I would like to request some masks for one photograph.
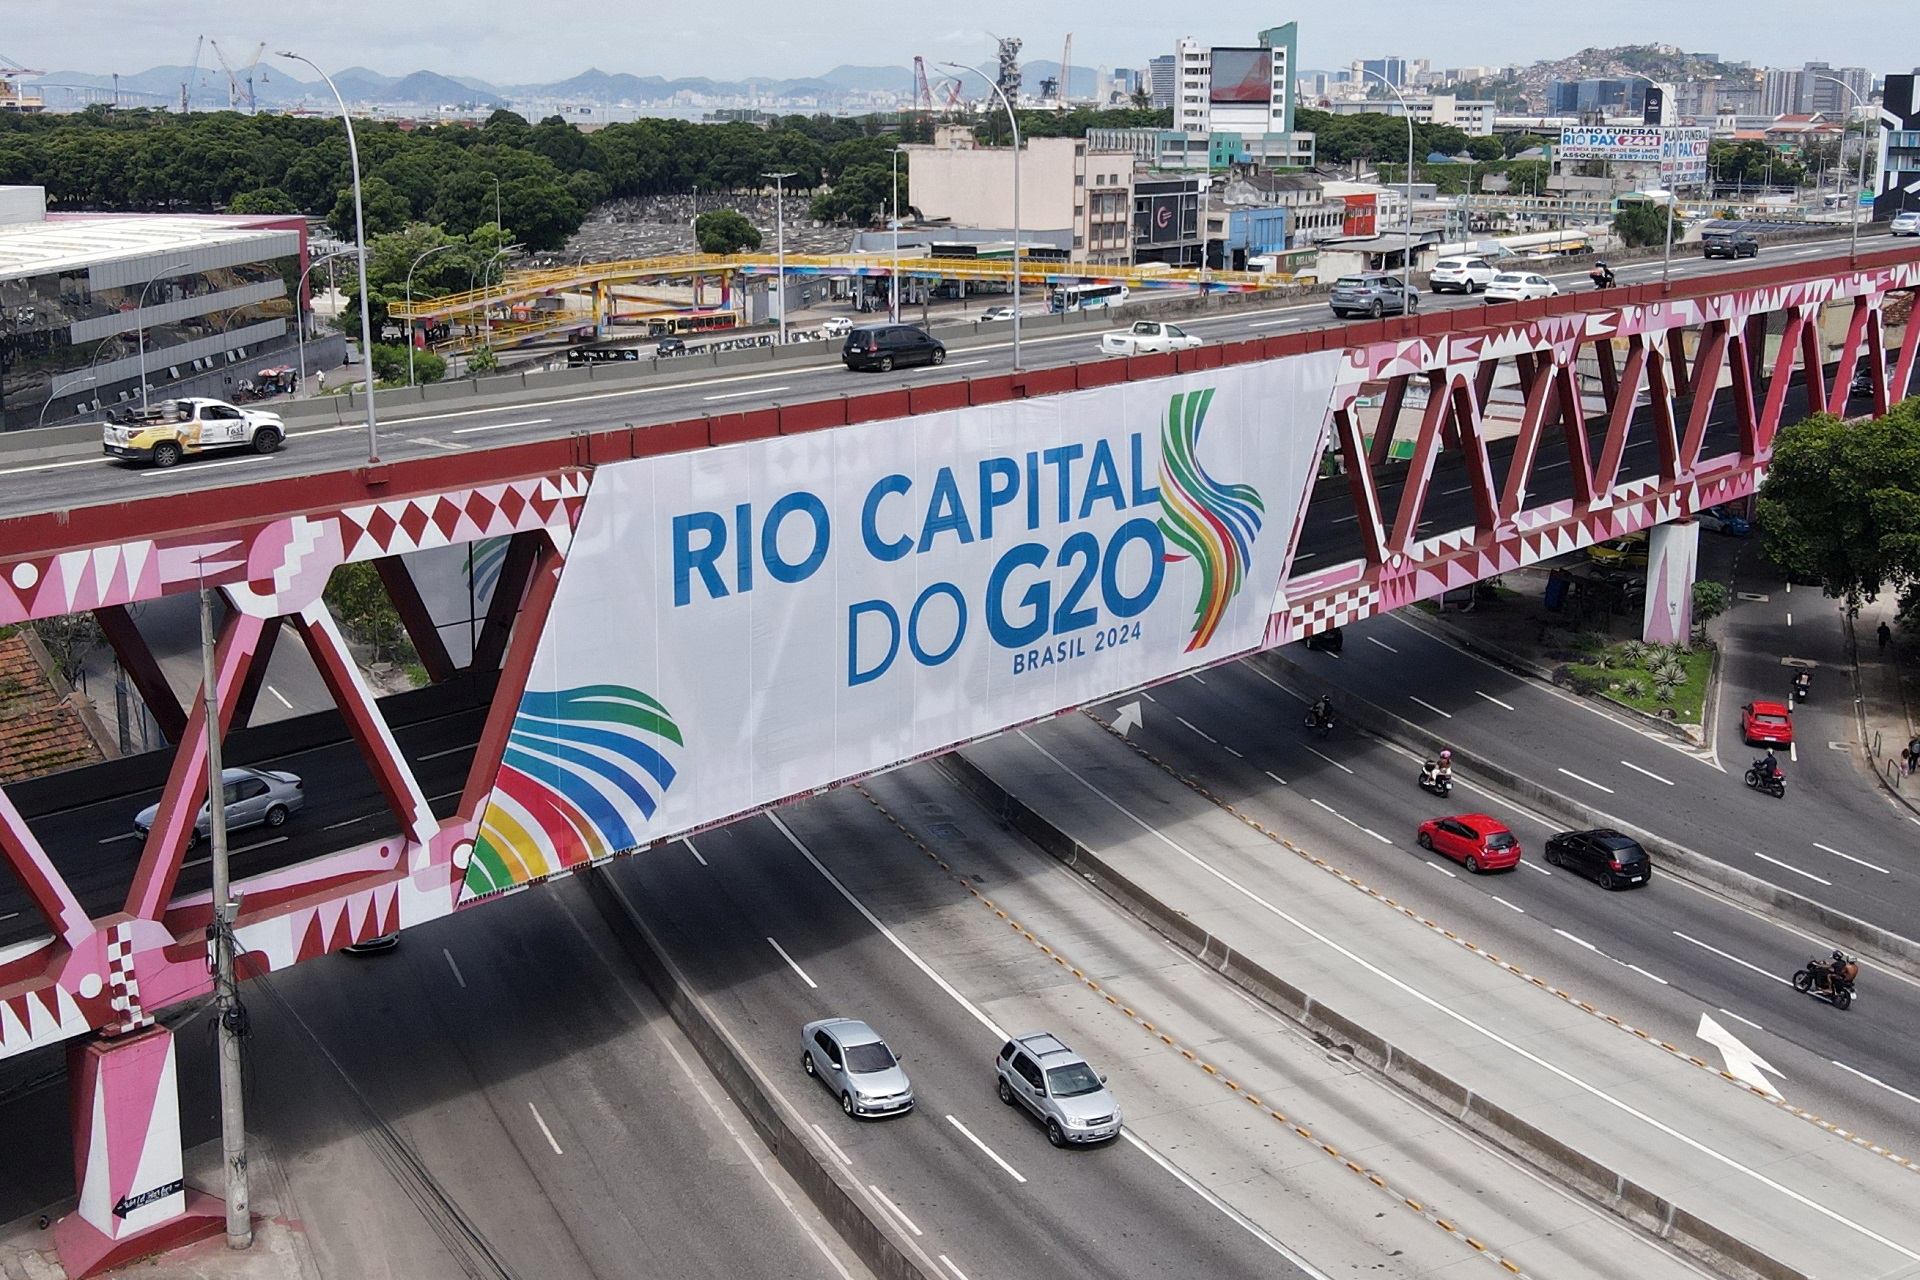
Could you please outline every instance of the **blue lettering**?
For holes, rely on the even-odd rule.
[[[972,528],[959,495],[952,469],[943,466],[937,474],[933,497],[928,508],[917,549],[921,553],[928,552],[938,532],[949,531],[957,533],[961,544],[970,544],[974,539]]]
[[[875,679],[887,670],[897,655],[901,634],[899,618],[892,606],[879,599],[853,604],[849,610],[848,647],[848,686],[852,687]],[[885,656],[871,667],[863,671],[860,667],[860,623],[862,615],[876,614],[883,618],[888,629],[889,638]]]
[[[1097,441],[1089,470],[1087,484],[1078,513],[1078,519],[1085,520],[1092,514],[1093,504],[1100,499],[1112,501],[1115,511],[1126,509],[1126,499],[1108,441],[1103,438]]]
[[[803,581],[814,573],[825,559],[830,541],[830,521],[824,505],[819,498],[809,492],[799,491],[784,496],[775,503],[769,512],[761,534],[761,558],[771,576],[780,582],[790,584]],[[814,527],[812,545],[807,555],[797,562],[788,562],[782,558],[778,544],[779,530],[786,516],[801,512],[810,517]]]
[[[1163,582],[1165,569],[1165,542],[1157,522],[1146,518],[1135,518],[1122,525],[1108,543],[1102,567],[1101,583],[1103,601],[1109,613],[1118,618],[1131,618],[1143,612],[1151,605]],[[1120,591],[1118,576],[1120,556],[1128,543],[1136,540],[1145,542],[1150,560],[1149,578],[1145,585],[1131,597]]]
[[[1130,437],[1131,479],[1131,496],[1130,505],[1136,506],[1159,503],[1160,498],[1158,486],[1143,487],[1143,443],[1141,434],[1135,433]]]
[[[1039,529],[1040,476],[1039,478],[1040,456],[1037,452],[1028,452],[1025,456],[1026,466],[1027,506],[1027,526],[1030,531]]]
[[[675,517],[672,524],[675,607],[688,605],[691,595],[691,572],[698,572],[710,598],[721,598],[729,594],[714,564],[724,549],[727,539],[726,525],[721,516],[713,512],[698,512]],[[706,533],[706,544],[697,548],[691,545],[691,534],[697,530]]]
[[[898,560],[908,554],[913,545],[911,537],[905,534],[890,542],[881,540],[876,528],[876,518],[879,505],[884,497],[894,494],[906,494],[913,483],[908,476],[892,473],[874,484],[864,501],[862,513],[862,536],[867,552],[877,560],[887,562]]]
[[[953,583],[940,582],[931,585],[921,593],[910,612],[907,629],[909,646],[916,660],[924,666],[940,665],[952,657],[961,645],[967,626],[967,607],[961,591]],[[947,646],[936,654],[931,654],[924,649],[920,640],[920,622],[923,610],[930,600],[938,595],[952,599],[956,614],[953,636]]]
[[[986,595],[986,609],[990,635],[996,644],[1008,649],[1018,649],[1035,641],[1046,631],[1051,601],[1050,584],[1044,579],[1031,584],[1019,603],[1030,611],[1027,620],[1016,626],[1007,619],[1004,599],[1008,579],[1014,570],[1024,567],[1040,568],[1045,566],[1048,556],[1047,547],[1037,543],[1024,543],[1012,548],[997,561],[989,576]]]
[[[752,567],[751,546],[752,509],[750,502],[736,505],[734,542],[736,565],[736,590],[744,594],[752,589]]]
[[[989,540],[993,535],[993,516],[996,508],[1011,503],[1018,493],[1020,485],[1018,464],[1012,458],[996,457],[979,462],[980,512],[979,538]],[[995,485],[996,477],[1005,483]]]
[[[1076,443],[1047,450],[1043,455],[1044,461],[1057,469],[1059,523],[1064,524],[1071,519],[1071,462],[1084,455],[1084,446]]]
[[[1092,532],[1081,530],[1068,537],[1062,545],[1055,563],[1064,569],[1077,559],[1081,561],[1080,571],[1068,589],[1053,620],[1053,634],[1060,635],[1095,625],[1098,619],[1097,609],[1079,607],[1080,602],[1092,584],[1101,554],[1098,540]]]

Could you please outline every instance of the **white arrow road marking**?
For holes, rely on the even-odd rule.
[[[1696,1033],[1699,1038],[1720,1049],[1725,1059],[1727,1072],[1742,1081],[1775,1097],[1781,1096],[1764,1074],[1769,1072],[1784,1079],[1782,1072],[1741,1042],[1736,1036],[1703,1013]]]
[[[1114,724],[1115,728],[1123,738],[1127,736],[1131,728],[1140,726],[1143,722],[1140,702],[1136,701],[1120,706]]]

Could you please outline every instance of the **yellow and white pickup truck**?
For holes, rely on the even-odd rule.
[[[248,449],[261,454],[276,452],[285,439],[286,427],[278,413],[242,409],[218,399],[182,398],[162,401],[128,412],[123,421],[103,423],[103,449],[111,457],[148,462],[159,468],[171,467],[186,457],[213,450]]]

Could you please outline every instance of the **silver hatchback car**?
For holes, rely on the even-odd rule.
[[[866,1022],[842,1017],[812,1021],[803,1027],[802,1067],[808,1075],[818,1079],[838,1097],[843,1111],[851,1118],[902,1114],[912,1109],[915,1101],[910,1080],[887,1043]]]
[[[298,776],[289,772],[234,767],[224,769],[222,774],[227,827],[231,830],[257,825],[277,828],[304,806],[303,783]],[[203,803],[188,838],[188,847],[193,847],[210,833],[210,807]],[[157,816],[158,804],[142,809],[133,820],[134,829],[145,839]]]
[[[1118,1102],[1106,1088],[1106,1077],[1097,1073],[1087,1061],[1050,1033],[1037,1033],[1013,1038],[1004,1045],[996,1059],[999,1097],[1009,1105],[1021,1105],[1044,1124],[1049,1141],[1057,1147],[1098,1142],[1117,1137],[1124,1121]]]

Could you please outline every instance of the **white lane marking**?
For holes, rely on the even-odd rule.
[[[417,757],[415,763],[421,763],[456,754],[460,752],[473,750],[478,744],[476,742],[445,749]]]
[[[1534,870],[1544,875],[1551,876],[1554,874],[1550,869],[1539,865],[1531,861],[1523,859],[1518,865]]]
[[[268,684],[267,689],[275,698],[282,702],[283,706],[289,710],[293,710],[293,704],[274,686]]]
[[[818,984],[798,965],[784,948],[773,938],[769,936],[766,940],[792,970],[797,975],[812,989],[818,990]]]
[[[1008,1033],[912,950],[838,879],[775,813],[766,813],[768,819],[831,886],[901,954],[986,1029],[996,1042],[1005,1042]],[[1120,1136],[1193,1192],[1314,1280],[1331,1280],[1222,1199],[1169,1162],[1123,1127]],[[1047,755],[1023,730],[1019,733],[1024,739]]]
[[[1440,715],[1445,718],[1453,718],[1452,713],[1443,710],[1417,697],[1409,695],[1410,700],[1427,709]]]
[[[1280,785],[1288,785],[1285,780],[1270,771],[1263,770],[1266,776]]]
[[[137,831],[133,831],[111,837],[100,839],[97,843],[102,845],[126,840],[138,839],[141,838],[141,833]]]
[[[1672,985],[1667,980],[1634,964],[1626,963],[1626,967],[1664,986]]]
[[[945,1118],[965,1137],[983,1153],[1018,1183],[1024,1183],[1028,1180],[955,1116],[947,1114]]]
[[[873,1184],[868,1184],[869,1191],[875,1196],[879,1203],[889,1211],[916,1236],[923,1236],[922,1232],[904,1212]]]
[[[1789,753],[1790,761],[1797,763],[1797,744],[1789,743]]]
[[[465,990],[467,986],[461,971],[449,949],[443,947],[443,953],[460,987]]]
[[[259,840],[252,843],[236,847],[230,848],[229,852],[230,856],[251,851],[287,841],[290,837],[283,835]]]
[[[1393,653],[1399,653],[1398,649],[1370,635],[1365,637],[1370,642]]]
[[[1791,986],[1790,980],[1759,966],[1679,931],[1673,931],[1673,935],[1709,952],[1747,968],[1770,979]]]
[[[836,1144],[825,1129],[817,1123],[812,1123],[811,1127],[836,1158],[848,1167],[852,1167],[852,1161]]]
[[[1562,767],[1557,770],[1562,774],[1600,790],[1608,794],[1614,794],[1613,789],[1586,778]]]
[[[1193,680],[1203,686],[1208,683],[1196,672],[1189,674],[1188,678]]]
[[[216,461],[200,461],[189,467],[176,467],[164,469],[154,469],[141,472],[142,477],[150,479],[163,478],[178,478],[191,475],[208,469],[245,464],[253,460],[250,456]]]
[[[362,815],[362,816],[326,825],[323,830],[333,830],[353,825],[370,820],[374,815]]]
[[[1479,696],[1486,700],[1511,712],[1517,710],[1514,706],[1500,699],[1494,697],[1482,691],[1476,689],[1474,692]]]
[[[1832,882],[1785,861],[1770,856],[1755,850],[1755,856],[1776,865],[1831,888]]]
[[[782,386],[758,388],[752,390],[711,395],[702,397],[703,401],[710,402],[761,395],[790,390],[790,386]]]
[[[1391,839],[1369,828],[1361,827],[1360,829],[1365,833],[1383,843],[1391,846],[1393,842]]]
[[[1785,614],[1786,624],[1790,628],[1792,625],[1792,615],[1790,611]]]
[[[701,854],[690,838],[682,837],[682,842],[700,865],[705,866],[711,866]]]
[[[937,1255],[939,1261],[952,1271],[957,1280],[968,1280],[966,1274],[945,1254]]]
[[[477,433],[528,426],[541,425],[552,422],[552,418],[533,419],[452,429],[450,433],[455,435]]]
[[[1837,1060],[1830,1060],[1836,1066],[1872,1084],[1876,1085],[1913,1103],[1920,1104],[1920,1097],[1903,1091],[1859,1070]]]
[[[951,362],[946,362],[944,368],[949,369],[976,366],[988,363],[988,359],[983,358],[974,360]],[[932,372],[935,367],[931,365],[926,371]]]
[[[1494,901],[1498,902],[1516,912],[1522,914],[1526,913],[1524,909],[1498,895],[1490,895]]]
[[[0,916],[0,922],[7,921],[19,917],[22,913],[18,911],[14,911]]]
[[[1665,778],[1658,774],[1634,764],[1630,761],[1622,760],[1621,764],[1630,769],[1665,785],[1671,786],[1676,785],[1670,780]]]
[[[1197,727],[1183,717],[1176,716],[1176,719],[1183,725],[1209,742],[1217,744],[1218,740]]]
[[[102,457],[89,457],[81,459],[61,462],[49,463],[0,470],[0,476],[32,473],[81,465],[90,465],[103,461]]]
[[[1890,874],[1889,869],[1882,867],[1819,842],[1813,842],[1815,847],[1829,853],[1873,870],[1882,874]]]
[[[530,1101],[529,1108],[541,1131],[556,1155],[564,1155],[564,1153],[544,1119],[540,1114],[534,1104]]]
[[[1760,1024],[1724,1008],[1720,1008],[1717,1010],[1725,1015],[1753,1028],[1757,1031],[1765,1030]]]
[[[1243,754],[1230,746],[1222,744],[1224,749],[1236,758],[1241,759],[1245,758]]]
[[[1556,928],[1552,931],[1573,943],[1586,949],[1597,953],[1598,949],[1595,945],[1564,930]]]
[[[1071,769],[1021,730],[1019,735],[1056,766],[1152,836],[1214,878],[1315,941],[1445,1017],[1633,1119],[1803,1207],[1918,1263],[1920,1254],[1855,1221],[1651,1115],[1478,1022],[1377,965],[1264,898],[1176,842]]]
[[[1423,858],[1423,864],[1436,871],[1450,878],[1458,878],[1455,872],[1448,868],[1434,863],[1428,862]]]
[[[1338,761],[1313,748],[1307,747],[1309,751],[1330,764],[1351,775],[1354,771]]]

